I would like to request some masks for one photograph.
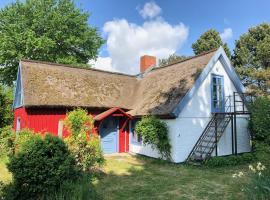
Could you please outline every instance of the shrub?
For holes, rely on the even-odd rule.
[[[10,191],[9,194],[13,192],[14,199],[39,199],[43,196],[45,196],[59,187],[61,183],[67,180],[74,180],[77,176],[77,172],[75,163],[75,159],[71,156],[65,143],[60,139],[56,137],[47,134],[44,138],[38,137],[33,137],[29,140],[23,144],[21,150],[11,158],[7,166],[10,172],[12,172],[13,178],[13,183],[10,187]]]
[[[76,137],[81,133],[90,133],[93,127],[93,117],[90,115],[88,115],[87,111],[80,108],[78,108],[68,113],[67,116],[64,121],[65,128],[75,137]]]
[[[270,99],[266,97],[258,97],[251,106],[250,109],[251,113],[252,113],[250,121],[250,129],[254,136],[254,139],[260,141],[264,142],[270,145]]]
[[[17,134],[15,141],[15,153],[17,153],[23,150],[24,144],[28,145],[26,144],[31,141],[34,138],[32,137],[39,138],[42,136],[39,134],[37,134],[33,131],[27,128],[23,129]]]
[[[0,130],[0,156],[3,155],[12,155],[14,151],[14,147],[15,135],[14,131],[13,131],[11,126],[7,126],[1,129]]]
[[[142,136],[144,144],[148,144],[152,146],[152,148],[157,148],[157,149],[162,157],[165,158],[170,159],[171,150],[171,146],[169,141],[167,124],[159,119],[154,117],[143,117],[142,120],[137,123],[135,129],[137,133],[138,134]]]
[[[83,110],[79,108],[73,111],[69,112],[67,116],[64,121],[65,127],[69,130],[70,134],[65,140],[67,144],[69,149],[75,157],[77,165],[82,171],[89,171],[96,167],[100,166],[105,162],[101,148],[100,141],[99,137],[91,133],[93,126],[93,119],[91,115],[88,115],[87,111]]]
[[[255,154],[253,153],[243,153],[245,154],[234,155],[219,157],[212,157],[206,161],[205,160],[205,165],[209,167],[216,167],[231,166],[240,165],[244,164],[251,163],[257,160],[257,158]]]
[[[75,158],[77,166],[83,171],[89,171],[104,164],[105,160],[103,156],[102,149],[101,151],[100,141],[99,137],[95,135],[91,135],[91,136],[88,140],[85,133],[81,133],[78,137],[73,137],[71,136],[66,138],[65,141],[67,144],[70,151],[71,151]]]

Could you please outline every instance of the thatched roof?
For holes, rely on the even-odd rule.
[[[170,116],[173,110],[192,86],[195,80],[214,54],[215,50],[201,55],[190,58],[184,61],[163,67],[155,68],[146,74],[141,80],[136,77],[119,73],[115,73],[92,69],[77,68],[69,66],[30,60],[22,60],[21,65],[23,88],[24,106],[29,107],[75,107],[98,108],[106,108],[119,107],[130,110],[129,113],[134,116],[137,116],[150,114],[164,116]]]

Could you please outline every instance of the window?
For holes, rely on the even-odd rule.
[[[211,102],[212,108],[212,112],[224,112],[224,90],[223,81],[223,77],[218,75],[212,75],[212,104]]]
[[[141,144],[142,140],[141,136],[137,134],[135,130],[135,126],[138,120],[133,120],[131,123],[131,128],[132,138],[132,142],[137,144]]]
[[[16,121],[16,135],[18,135],[21,128],[21,119],[18,117]]]
[[[63,120],[59,120],[58,125],[58,137],[61,138],[63,137]]]

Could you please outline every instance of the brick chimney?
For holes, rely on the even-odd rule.
[[[142,73],[150,67],[152,67],[156,65],[156,57],[154,56],[145,55],[141,57],[140,60],[140,72]]]

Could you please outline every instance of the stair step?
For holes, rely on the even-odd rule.
[[[214,147],[211,146],[199,145],[198,148],[210,148],[210,149]]]
[[[198,150],[196,150],[195,153],[205,154],[206,155],[210,153],[208,152]]]

